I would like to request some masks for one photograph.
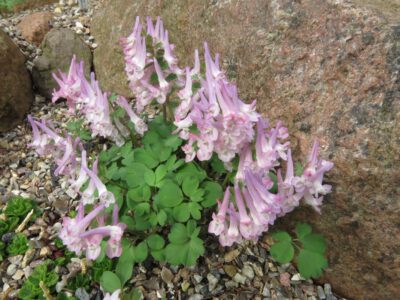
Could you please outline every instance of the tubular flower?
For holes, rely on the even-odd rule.
[[[141,135],[143,135],[146,130],[148,129],[146,124],[142,119],[137,116],[128,102],[124,97],[120,96],[117,100],[116,103],[125,110],[129,117],[131,121],[134,125],[136,132],[140,134]]]
[[[112,192],[108,191],[106,187],[101,181],[97,175],[97,160],[95,161],[93,170],[91,170],[85,166],[82,166],[84,170],[88,175],[90,179],[90,181],[88,189],[91,188],[88,192],[88,198],[93,199],[94,188],[95,189],[97,189],[100,202],[101,203],[106,207],[107,207],[111,204],[115,204],[115,198]]]
[[[293,179],[293,182],[296,192],[300,194],[304,197],[305,202],[310,205],[318,212],[320,212],[320,205],[322,204],[323,196],[319,196],[328,194],[331,190],[331,185],[322,184],[324,173],[332,169],[333,167],[333,163],[328,161],[318,159],[318,144],[317,140],[314,144],[306,166],[304,170],[302,175]]]
[[[77,102],[80,97],[82,85],[82,81],[86,80],[84,75],[83,64],[83,60],[78,64],[76,60],[76,56],[74,55],[71,62],[68,74],[67,75],[63,73],[59,70],[59,77],[55,74],[53,74],[53,77],[59,85],[60,88],[57,92],[54,88],[52,100],[53,104],[60,98],[66,98],[67,102],[70,112],[74,112]]]
[[[225,224],[226,216],[228,208],[230,202],[229,197],[230,199],[230,194],[229,187],[228,187],[225,192],[224,197],[222,203],[219,203],[219,210],[217,214],[213,213],[212,218],[213,219],[210,223],[208,228],[208,232],[216,235],[220,235],[224,230],[225,228]]]
[[[63,226],[60,232],[60,237],[69,250],[74,252],[79,255],[82,251],[86,251],[87,259],[96,259],[100,253],[101,249],[101,243],[103,239],[108,237],[107,245],[112,249],[118,249],[115,251],[106,251],[108,257],[111,258],[116,257],[121,255],[121,238],[126,225],[117,222],[119,221],[114,217],[118,212],[118,205],[114,206],[112,225],[104,225],[104,219],[97,216],[104,210],[105,206],[103,205],[96,206],[87,216],[84,216],[84,207],[82,203],[78,206],[78,213],[74,220],[66,216],[63,220]],[[92,229],[87,229],[96,218],[99,226]]]

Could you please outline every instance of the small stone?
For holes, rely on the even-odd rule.
[[[188,300],[202,300],[203,298],[204,297],[200,294],[192,294],[194,295],[190,296]]]
[[[242,270],[242,274],[251,280],[253,279],[255,275],[254,272],[253,268],[248,264],[245,264]]]
[[[56,7],[54,11],[54,13],[59,14],[63,13],[62,12],[62,8],[60,7]]]
[[[246,277],[239,273],[237,273],[233,278],[234,281],[241,284],[245,284],[246,280]]]
[[[193,275],[194,280],[198,283],[200,283],[203,279],[204,278],[200,275],[197,274]]]
[[[31,262],[34,257],[36,252],[35,249],[28,249],[25,254],[23,258],[21,266],[23,267],[21,268],[24,268]]]
[[[324,290],[321,286],[317,286],[317,292],[319,299],[326,299],[326,294],[325,296]]]
[[[215,289],[217,285],[219,280],[217,280],[219,279],[212,274],[210,272],[208,275],[207,273],[208,287],[209,291],[211,292]]]
[[[224,257],[225,262],[229,262],[228,263],[233,261],[234,260],[240,255],[240,251],[237,249],[233,249],[235,250],[232,250],[225,254]]]
[[[26,273],[22,270],[17,270],[13,276],[11,277],[15,280],[20,280],[25,274]]]
[[[43,247],[40,251],[39,256],[42,258],[47,257],[50,253],[51,255],[51,249],[48,247]]]
[[[14,264],[10,264],[8,267],[6,272],[8,276],[13,276],[15,273],[17,269],[17,266]]]
[[[228,280],[230,281],[225,282],[225,286],[227,289],[238,288],[239,286],[240,285],[236,282],[232,280]]]
[[[268,299],[271,295],[270,290],[267,284],[265,284],[263,289],[262,294],[264,297],[268,297]]]
[[[232,278],[233,277],[236,275],[237,271],[236,267],[233,265],[224,265],[223,268],[226,274]]]
[[[23,270],[25,277],[26,278],[27,278],[31,275],[32,271],[32,268],[30,266],[26,266]]]
[[[165,267],[163,267],[161,271],[161,277],[163,281],[169,285],[170,284],[172,284],[172,281],[174,277],[173,273],[167,268]]]
[[[291,277],[292,282],[293,281],[299,281],[303,280],[303,279],[299,273],[296,274]]]
[[[281,273],[280,276],[280,283],[285,287],[289,287],[290,285],[290,274],[286,272],[285,273]]]
[[[78,288],[75,292],[75,297],[80,300],[90,300],[90,296],[89,295],[84,288]]]
[[[82,23],[78,21],[75,23],[75,27],[81,29],[85,28],[84,27]]]
[[[181,288],[183,292],[186,292],[189,288],[190,287],[190,283],[187,281],[185,281],[181,284]]]
[[[96,43],[94,43],[90,46],[94,49],[96,49],[98,46],[98,44]]]
[[[17,255],[15,256],[9,257],[8,260],[10,263],[15,265],[18,266],[21,264],[23,257],[22,255]]]

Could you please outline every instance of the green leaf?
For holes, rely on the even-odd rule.
[[[167,219],[167,215],[164,210],[160,210],[160,211],[157,215],[157,220],[158,224],[161,224],[159,225],[164,226],[166,223]]]
[[[173,215],[175,220],[182,223],[186,222],[189,218],[190,216],[190,212],[187,203],[181,203],[181,204],[173,208]]]
[[[222,174],[227,172],[225,168],[224,163],[219,159],[217,155],[214,154],[212,157],[211,162],[211,166],[215,173]]]
[[[182,139],[177,135],[171,135],[171,136],[166,139],[165,138],[164,144],[165,146],[170,147],[175,151],[177,150],[180,145],[181,147],[182,141]]]
[[[6,233],[7,233],[9,229],[9,225],[6,221],[0,220],[0,236],[1,236]]]
[[[156,72],[153,72],[150,77],[150,83],[153,85],[159,85],[159,82],[158,77]]]
[[[312,231],[311,225],[303,223],[300,223],[296,225],[296,233],[298,238],[301,239],[305,236],[311,233]]]
[[[169,233],[168,238],[172,243],[177,244],[183,244],[187,242],[189,238],[187,232],[185,224],[177,223],[176,224],[175,223],[171,229],[171,232]]]
[[[324,254],[326,250],[326,244],[325,239],[322,235],[318,234],[308,234],[301,238],[299,238],[302,244],[304,249],[308,250],[322,254]]]
[[[143,174],[150,170],[147,166],[141,163],[133,163],[127,167],[125,179],[129,188],[133,188],[144,185],[145,184],[145,180]]]
[[[136,262],[142,262],[147,258],[148,254],[148,249],[146,241],[143,241],[134,248],[134,257]]]
[[[200,220],[201,218],[201,211],[202,207],[197,203],[196,202],[192,202],[188,204],[188,208],[190,212],[190,213],[195,220]]]
[[[151,208],[149,203],[138,203],[134,209],[136,215],[139,216],[143,216],[149,213]]]
[[[192,193],[190,197],[190,200],[195,202],[199,202],[203,200],[203,197],[205,193],[206,192],[202,189],[198,189]]]
[[[131,278],[133,271],[133,267],[135,262],[135,258],[133,254],[133,250],[131,246],[129,245],[123,245],[123,249],[122,254],[119,258],[118,261],[115,271],[117,275],[120,280],[122,286]]]
[[[148,170],[144,173],[144,177],[146,184],[148,184],[150,186],[155,186],[155,181],[156,179],[155,174],[152,170]]]
[[[151,234],[146,240],[148,245],[151,250],[160,250],[164,247],[165,243],[164,239],[159,235],[157,234]]]
[[[143,202],[148,202],[151,196],[151,191],[149,186],[145,185],[131,189],[127,192],[127,204],[130,209],[134,209],[137,203]],[[132,202],[136,202],[136,203],[132,203]]]
[[[293,246],[290,242],[286,241],[282,241],[274,244],[270,247],[270,252],[273,258],[278,262],[283,264],[289,262],[293,259],[294,255],[294,250]]]
[[[183,197],[182,192],[178,185],[171,181],[167,181],[166,183],[162,185],[158,193],[155,197],[155,198],[159,203],[161,206],[166,207],[174,207],[178,205],[183,201]]]
[[[202,184],[202,188],[203,188],[205,192],[204,197],[204,201],[201,202],[202,206],[206,208],[212,207],[216,204],[218,199],[221,199],[223,192],[221,185],[215,182],[207,181]]]
[[[292,238],[291,237],[287,232],[283,231],[279,231],[273,234],[273,239],[279,242],[287,242],[291,243],[292,242]]]
[[[188,266],[196,265],[195,264],[199,256],[203,254],[205,250],[204,248],[203,241],[199,238],[197,236],[200,228],[193,227],[196,223],[193,221],[189,221],[186,228],[183,224],[176,223],[173,227],[168,237],[171,243],[167,245],[165,250],[166,260],[170,263],[174,265],[182,264]],[[189,232],[192,235],[188,235]]]
[[[304,167],[300,164],[302,163],[296,162],[295,165],[295,174],[296,176],[300,176],[302,175],[304,171]]]
[[[309,277],[317,278],[321,276],[324,268],[328,267],[328,262],[322,254],[310,251],[310,250],[305,249],[301,250],[297,258],[298,263],[298,267],[301,275],[305,278],[311,278]]]
[[[151,169],[156,167],[158,164],[158,160],[150,154],[150,151],[147,151],[143,148],[139,148],[134,150],[134,158],[135,162],[142,163]]]
[[[110,271],[105,271],[102,276],[100,280],[101,287],[107,292],[112,293],[116,290],[122,288],[121,282],[117,275],[114,273]]]
[[[182,184],[182,189],[185,195],[189,197],[196,191],[199,185],[199,180],[195,177],[190,176],[185,178],[184,177]]]
[[[269,172],[269,176],[272,181],[273,181],[273,185],[271,189],[269,190],[271,193],[276,194],[278,192],[278,188],[277,177],[275,173],[271,172]]]
[[[158,186],[160,186],[159,185],[165,177],[167,173],[167,169],[166,165],[159,165],[156,170],[155,173],[155,185]]]
[[[180,170],[176,176],[176,179],[180,185],[183,181],[186,177],[193,177],[197,178],[199,182],[203,181],[206,177],[207,176],[204,170],[200,168],[197,166],[192,162],[192,163],[187,164]]]
[[[171,73],[164,79],[168,82],[172,81],[176,79],[177,79],[177,75],[175,73]]]

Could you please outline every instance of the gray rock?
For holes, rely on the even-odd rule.
[[[0,113],[0,133],[9,130],[14,127],[23,120],[23,118],[28,111],[34,99],[33,95],[32,84],[29,74],[25,66],[25,58],[13,41],[7,36],[7,34],[0,30]]]
[[[90,300],[90,296],[86,291],[84,288],[78,288],[75,292],[75,297],[79,299],[80,300]]]
[[[236,282],[232,280],[228,280],[230,281],[226,281],[225,284],[226,289],[238,288],[239,286],[240,285]]]
[[[242,270],[242,274],[251,280],[254,278],[255,274],[253,269],[249,264],[245,264]]]
[[[57,85],[51,73],[55,73],[59,70],[66,72],[68,71],[73,55],[76,55],[78,61],[83,60],[85,73],[88,78],[92,63],[92,56],[91,51],[81,38],[71,30],[63,28],[61,29],[53,29],[47,33],[41,45],[41,49],[43,54],[35,59],[32,71],[33,82],[39,93],[46,98],[51,98],[52,90],[57,87]]]
[[[219,280],[217,280],[219,279],[212,274],[210,272],[208,275],[207,273],[208,287],[209,291],[211,292],[215,289],[217,285]]]
[[[241,284],[245,284],[246,280],[246,277],[239,273],[237,273],[233,278],[234,281]]]
[[[6,272],[8,276],[13,276],[15,273],[17,269],[17,266],[13,264],[11,264],[7,267],[7,271]]]
[[[200,294],[195,294],[191,296],[190,295],[189,300],[202,300],[204,297]]]

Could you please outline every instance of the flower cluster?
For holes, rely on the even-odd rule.
[[[63,227],[60,233],[60,237],[69,250],[79,254],[83,251],[86,251],[86,256],[90,259],[95,259],[100,253],[100,243],[105,237],[109,237],[107,244],[107,255],[111,258],[121,255],[121,238],[126,225],[118,223],[118,208],[115,202],[114,196],[101,181],[97,174],[97,159],[93,164],[92,170],[88,168],[87,154],[78,138],[74,140],[67,134],[63,136],[43,120],[39,122],[28,116],[28,119],[33,129],[33,141],[29,146],[36,149],[38,155],[51,155],[58,167],[54,171],[56,175],[62,174],[68,178],[70,184],[67,190],[67,194],[75,199],[80,192],[81,196],[81,202],[79,206],[77,217],[73,219],[65,217],[63,221]],[[110,205],[114,205],[112,225],[105,226],[105,219],[104,215],[100,216],[104,209]],[[84,205],[95,205],[95,207],[85,218],[84,213]],[[89,226],[94,225],[92,221],[96,218],[96,227],[88,230]],[[86,182],[89,182],[87,187],[82,193],[81,190]],[[82,154],[79,160],[77,157],[78,148]]]
[[[220,68],[218,53],[213,59],[206,42],[204,46],[204,55],[205,69],[202,71],[198,49],[195,53],[194,68],[187,67],[183,70],[177,67],[177,60],[173,53],[174,46],[169,43],[168,32],[164,30],[162,21],[158,18],[154,28],[151,19],[147,18],[147,30],[143,29],[138,16],[131,36],[121,39],[124,50],[127,75],[130,83],[130,87],[136,96],[136,111],[140,112],[154,101],[167,107],[172,107],[174,123],[181,138],[187,142],[182,147],[187,163],[196,158],[201,161],[209,161],[214,153],[232,171],[232,160],[239,155],[239,165],[236,172],[232,198],[229,186],[217,213],[210,224],[209,231],[219,236],[222,245],[230,245],[243,239],[255,240],[273,224],[276,218],[285,215],[299,205],[302,198],[318,212],[324,195],[330,192],[331,186],[322,184],[323,174],[333,167],[333,163],[317,159],[318,143],[315,143],[306,167],[301,176],[294,176],[293,163],[291,154],[288,130],[279,121],[274,128],[270,126],[269,121],[256,112],[256,102],[247,105],[238,95],[236,86],[229,82],[225,74]],[[282,178],[281,161],[287,161],[285,179]],[[274,186],[273,177],[277,179],[277,193],[271,191]],[[165,80],[172,74],[176,77],[175,81]]]
[[[52,101],[54,103],[60,99],[66,99],[70,112],[74,112],[78,110],[85,116],[85,120],[89,123],[92,133],[92,137],[99,136],[112,139],[118,145],[123,145],[125,141],[124,138],[126,130],[125,131],[112,122],[110,111],[110,107],[108,99],[108,94],[101,91],[98,81],[96,80],[93,71],[91,74],[89,83],[85,77],[83,67],[83,60],[78,65],[75,55],[72,60],[68,74],[59,71],[59,77],[55,74],[52,75],[59,85],[60,89],[58,91],[54,90]]]
[[[109,258],[118,257],[121,255],[122,251],[121,240],[126,225],[118,222],[118,206],[114,204],[114,207],[111,225],[105,225],[105,216],[99,214],[104,211],[105,206],[102,204],[95,207],[90,213],[85,216],[84,207],[83,203],[80,203],[76,218],[63,217],[63,226],[60,232],[60,237],[69,250],[74,252],[77,254],[81,254],[84,250],[86,253],[86,258],[94,260],[99,256],[101,251],[101,243],[104,238],[108,237],[106,253]],[[92,229],[88,229],[89,225],[95,220],[97,221],[98,227]]]

